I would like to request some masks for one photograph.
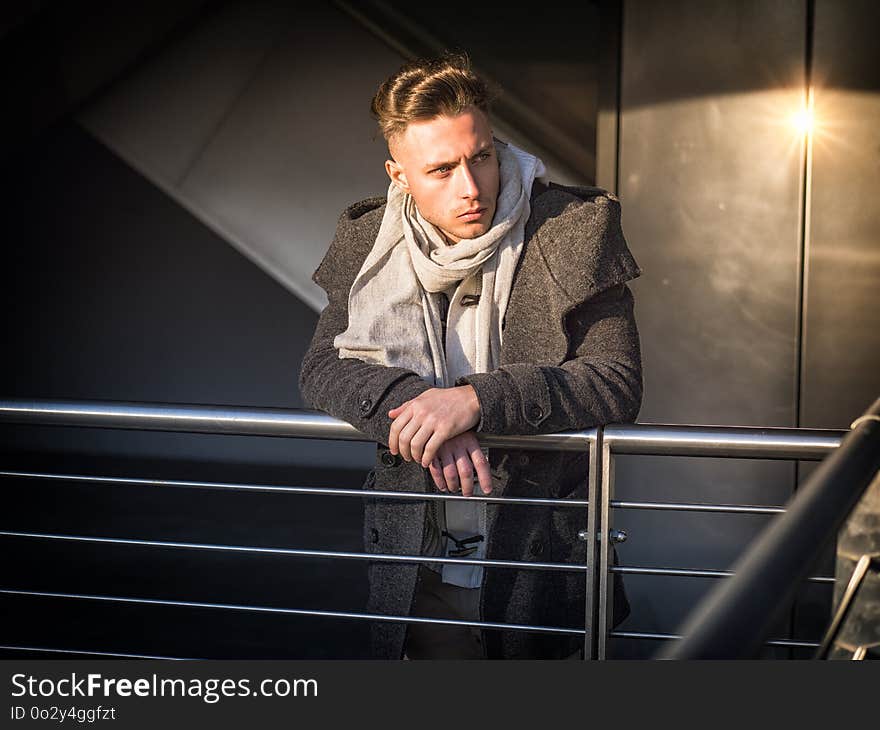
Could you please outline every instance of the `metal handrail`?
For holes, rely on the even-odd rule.
[[[349,424],[318,411],[207,405],[159,404],[101,401],[0,399],[0,422],[24,424],[221,434],[368,441],[372,440]],[[603,438],[615,453],[646,455],[713,456],[743,458],[820,460],[839,445],[842,433],[834,430],[651,424],[607,425],[603,430]],[[597,428],[582,431],[524,436],[477,434],[481,443],[488,447],[541,450],[583,451],[597,435]]]
[[[699,426],[681,425],[616,424],[606,426],[603,431],[604,443],[616,454],[675,456],[719,456],[733,458],[820,460],[839,446],[842,432],[831,430],[751,427]]]
[[[464,562],[491,567],[513,567],[583,571],[587,580],[587,625],[578,634],[586,637],[585,656],[593,657],[598,642],[598,658],[604,658],[606,637],[624,636],[621,632],[609,632],[608,576],[613,572],[725,578],[730,572],[609,565],[609,528],[611,508],[776,514],[785,508],[747,505],[611,501],[614,454],[671,455],[747,458],[820,460],[837,448],[844,432],[824,430],[642,424],[610,426],[574,432],[528,436],[478,435],[484,447],[590,452],[589,498],[585,500],[472,496],[468,498],[447,494],[243,484],[3,471],[0,476],[107,483],[319,494],[331,496],[390,497],[397,499],[466,499],[507,504],[518,503],[584,508],[593,503],[599,507],[588,511],[586,535],[597,534],[600,546],[588,539],[587,565],[459,559],[430,559],[434,562]],[[349,424],[319,412],[267,408],[90,401],[9,399],[0,401],[0,422],[41,425],[367,441],[371,440]],[[226,549],[255,552],[280,552],[294,556],[425,562],[424,556],[353,553],[179,543],[63,535],[7,532],[7,536],[128,543],[179,548]],[[504,625],[507,629],[572,633],[573,629]],[[288,609],[295,613],[374,619],[366,614],[346,614]],[[416,617],[384,617],[380,620],[408,622]],[[808,580],[828,583],[832,578],[813,575]],[[36,594],[32,592],[0,591],[4,593]],[[440,619],[414,619],[440,623]],[[78,594],[51,594],[74,597]],[[489,625],[461,622],[465,625]]]
[[[823,462],[800,488],[784,513],[766,529],[733,567],[734,575],[705,597],[690,616],[680,632],[685,638],[660,654],[660,658],[677,659],[750,657],[755,654],[769,627],[795,590],[830,538],[834,536],[880,469],[880,397],[862,418],[858,419],[835,453]]]
[[[0,399],[0,422],[27,424],[233,435],[287,437],[370,442],[370,438],[349,424],[319,411],[208,405],[162,404],[126,402],[61,400],[48,401],[25,399]],[[481,435],[480,440],[484,445],[502,448],[583,452],[596,437],[597,428],[583,431],[533,436],[509,436]]]

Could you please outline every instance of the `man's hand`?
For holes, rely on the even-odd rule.
[[[450,439],[473,428],[479,423],[481,411],[476,392],[471,385],[449,388],[433,388],[389,411],[388,416],[393,420],[389,434],[389,449],[394,454],[399,453],[407,461],[420,461],[423,467],[427,468],[435,458],[441,445]]]
[[[468,431],[454,437],[442,444],[436,457],[430,462],[429,471],[439,491],[462,492],[463,496],[470,497],[474,491],[474,471],[476,471],[480,486],[484,494],[489,494],[492,490],[490,469],[488,461],[480,446],[474,431]]]

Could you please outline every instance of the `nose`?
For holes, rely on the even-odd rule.
[[[459,176],[459,191],[460,197],[464,198],[477,199],[479,196],[479,188],[471,170],[466,162],[458,166]]]

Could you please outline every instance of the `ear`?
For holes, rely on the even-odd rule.
[[[392,159],[390,159],[385,161],[385,168],[387,173],[393,184],[394,184],[405,193],[409,193],[410,191],[406,175],[401,165]]]

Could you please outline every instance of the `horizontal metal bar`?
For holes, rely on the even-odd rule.
[[[787,640],[777,639],[775,640],[769,640],[764,642],[766,646],[771,646],[795,648],[818,648],[818,642],[791,640]]]
[[[179,480],[170,480],[45,473],[38,472],[0,471],[0,477],[25,478],[44,480],[71,481],[117,485],[152,486],[198,488],[219,490],[272,492],[366,498],[384,498],[426,500],[465,500],[492,503],[568,507],[588,507],[588,500],[478,496],[465,497],[460,495],[382,490],[307,487]]]
[[[325,551],[279,548],[268,548],[249,546],[241,546],[118,538],[83,536],[7,531],[0,531],[0,536],[11,537],[83,542],[117,544],[183,549],[191,549],[227,552],[286,555],[295,557],[316,558],[351,559],[384,562],[460,564],[507,568],[582,572],[586,572],[588,566],[562,563],[546,563],[463,558],[446,558],[440,557],[334,551]]]
[[[784,507],[769,506],[718,504],[688,503],[644,502],[635,501],[614,500],[610,501],[611,508],[626,509],[657,510],[703,512],[763,514],[779,514],[785,511]]]
[[[655,568],[649,567],[623,566],[610,566],[608,572],[625,574],[648,575],[659,575],[693,577],[727,578],[735,574],[731,571],[688,569]],[[836,578],[825,576],[811,576],[804,579],[808,582],[834,584]]]
[[[367,560],[383,562],[402,562],[480,565],[486,567],[583,572],[587,571],[587,565],[560,563],[547,563],[464,558],[445,558],[441,557],[332,551],[321,551],[285,548],[274,548],[147,540],[9,531],[0,531],[0,536],[22,538],[145,546],[262,554],[275,554],[309,558],[331,558]],[[726,578],[733,575],[732,571],[664,568],[633,566],[611,566],[608,572],[624,574],[690,577]],[[811,582],[833,584],[836,578],[827,576],[812,576],[804,579]]]
[[[367,436],[346,422],[331,417],[320,411],[266,408],[125,402],[65,400],[44,401],[24,399],[0,399],[0,422],[45,425],[240,435],[309,438],[337,440],[372,441]],[[573,451],[584,451],[597,436],[597,428],[582,431],[530,436],[506,436],[478,434],[479,441],[485,446],[503,448]]]
[[[672,425],[647,424],[607,425],[603,433],[603,441],[610,445],[612,453],[621,454],[695,456],[777,459],[821,460],[838,447],[845,432],[832,430]]]
[[[0,645],[0,650],[14,650],[53,653],[75,654],[78,655],[101,656],[125,658],[152,659],[159,660],[182,661],[198,661],[198,658],[190,658],[137,654],[93,651],[35,647]]]
[[[726,578],[732,575],[731,571],[688,569],[655,568],[647,567],[623,566],[610,566],[609,572],[622,574],[643,575],[653,575],[687,577],[716,578]]]
[[[201,602],[181,601],[81,594],[57,593],[0,589],[0,594],[34,597],[62,598],[151,605],[161,605],[191,608],[203,608],[292,615],[315,616],[358,620],[462,626],[493,629],[521,631],[579,636],[585,636],[585,630],[553,627],[487,622],[464,621],[449,619],[426,618],[406,616],[389,616],[378,614],[298,609]]]
[[[678,635],[649,632],[619,631],[611,631],[608,635],[612,638],[642,639],[663,640],[676,640],[682,638]]]
[[[613,638],[647,639],[656,640],[678,640],[682,638],[680,635],[645,632],[613,631],[609,635]],[[770,646],[797,648],[815,648],[820,645],[816,642],[780,639],[766,640],[765,645]]]

